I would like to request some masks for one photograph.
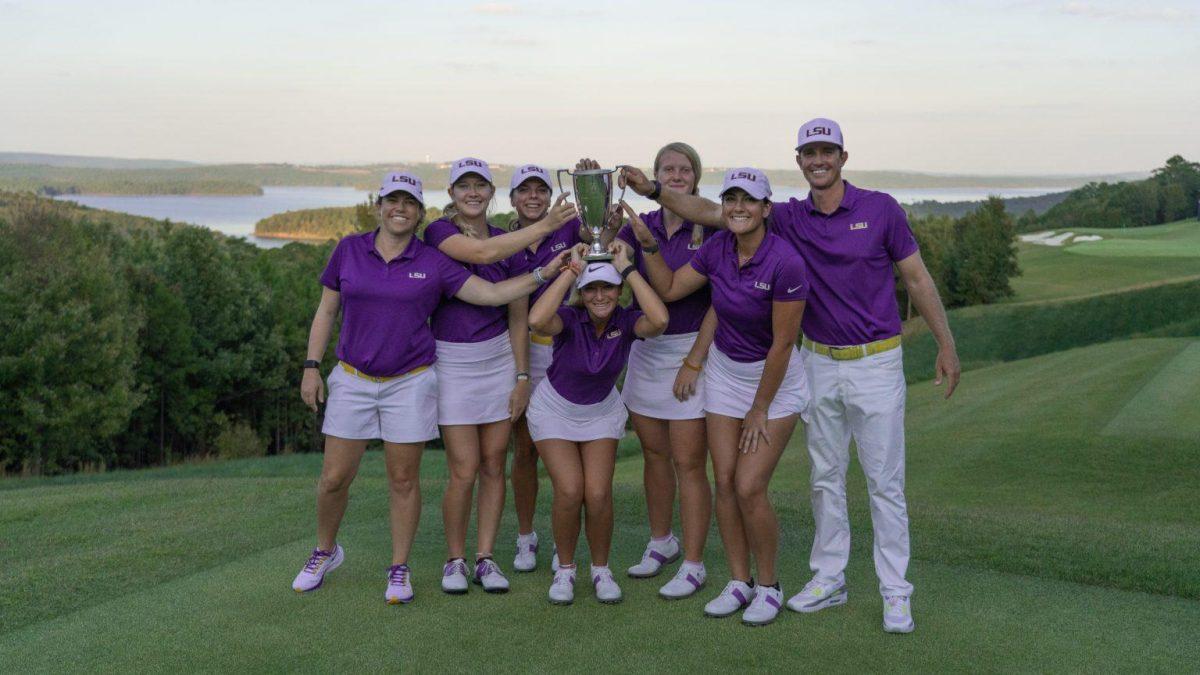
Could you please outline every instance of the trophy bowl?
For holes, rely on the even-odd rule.
[[[559,169],[557,177],[561,193],[563,191],[562,174],[566,173],[570,177],[576,204],[581,222],[580,231],[580,240],[589,245],[589,251],[582,257],[588,261],[610,261],[614,256],[607,250],[622,225],[622,221],[614,210],[612,197],[613,175],[618,169],[589,169],[572,172],[565,169]],[[619,200],[625,194],[623,189]]]

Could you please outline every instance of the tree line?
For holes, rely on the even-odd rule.
[[[1200,199],[1200,164],[1188,161],[1178,154],[1168,159],[1163,167],[1155,169],[1150,179],[1117,183],[1093,182],[1070,192],[1065,199],[1036,218],[1022,218],[1020,230],[1137,227],[1167,223],[1196,216]]]

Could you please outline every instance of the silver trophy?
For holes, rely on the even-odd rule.
[[[563,172],[571,177],[573,192],[581,221],[580,237],[583,242],[589,244],[589,252],[582,257],[588,261],[611,261],[614,256],[607,250],[622,225],[622,221],[617,212],[613,209],[612,194],[613,175],[618,169],[599,169],[581,170],[573,172],[565,169],[559,169],[557,176],[560,192],[564,191],[561,178]],[[624,188],[618,198],[623,200]]]

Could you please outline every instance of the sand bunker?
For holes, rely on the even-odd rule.
[[[1027,243],[1056,247],[1060,247],[1069,242],[1073,243],[1095,241],[1099,241],[1103,237],[1096,235],[1084,235],[1074,236],[1074,232],[1064,232],[1056,235],[1054,231],[1044,231],[1019,236],[1020,240]]]

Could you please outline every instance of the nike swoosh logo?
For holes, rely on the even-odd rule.
[[[795,287],[789,288],[787,289],[787,293],[792,293],[802,287],[802,284]]]

